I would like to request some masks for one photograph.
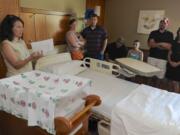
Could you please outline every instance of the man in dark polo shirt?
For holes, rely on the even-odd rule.
[[[148,39],[148,45],[150,49],[150,53],[148,59],[148,63],[161,69],[161,73],[157,74],[157,77],[160,79],[164,78],[164,77],[166,70],[166,66],[168,54],[168,52],[170,49],[172,45],[173,39],[173,33],[167,30],[167,29],[169,22],[168,18],[164,18],[164,19],[160,21],[159,28],[160,29],[151,32]]]
[[[82,32],[83,33],[81,33],[84,38],[86,41],[86,46],[85,44],[86,51],[85,56],[88,57],[89,57],[97,59],[101,59],[102,60],[104,56],[104,52],[106,48],[107,44],[107,34],[105,30],[101,27],[97,25],[98,20],[98,16],[95,14],[93,14],[90,19],[90,26],[86,27]]]

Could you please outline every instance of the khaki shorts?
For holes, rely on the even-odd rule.
[[[148,57],[148,58],[147,62],[151,65],[156,67],[160,69],[162,71],[156,75],[159,79],[163,79],[165,75],[166,71],[166,67],[167,61],[162,59],[152,58],[154,57]]]

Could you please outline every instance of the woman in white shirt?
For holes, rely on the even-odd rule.
[[[30,55],[25,43],[23,39],[22,39],[24,27],[24,23],[19,17],[12,15],[7,15],[2,22],[0,28],[0,46],[1,52],[5,62],[7,69],[7,71],[6,76],[10,76],[26,72],[32,70],[32,61],[35,60],[40,59],[38,58],[42,57],[42,52],[37,52],[33,53]]]
[[[69,24],[70,28],[69,30],[66,34],[66,39],[68,46],[68,48],[71,54],[72,59],[75,60],[82,60],[84,58],[83,51],[83,47],[85,43],[85,41],[80,34],[76,32],[77,22],[75,19],[71,19],[73,20],[70,20]]]

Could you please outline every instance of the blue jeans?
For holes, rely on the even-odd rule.
[[[104,55],[100,53],[99,53],[97,57],[97,59],[102,60],[104,60]]]
[[[104,55],[100,53],[95,54],[91,55],[90,55],[87,53],[86,52],[85,57],[88,57],[100,60],[104,60]]]

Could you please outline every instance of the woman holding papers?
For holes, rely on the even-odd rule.
[[[82,60],[84,57],[82,49],[85,43],[85,41],[82,37],[81,35],[76,32],[77,22],[75,19],[71,19],[69,23],[70,29],[67,33],[66,35],[66,39],[70,53],[71,53],[71,56],[73,60]]]
[[[29,71],[33,70],[32,69],[32,65],[31,61],[36,60],[41,57],[42,57],[42,53],[38,52],[33,53],[30,55],[25,43],[23,39],[22,39],[24,27],[24,23],[19,17],[12,15],[7,15],[2,22],[0,26],[0,49],[7,67],[7,71],[6,76],[10,76]]]

